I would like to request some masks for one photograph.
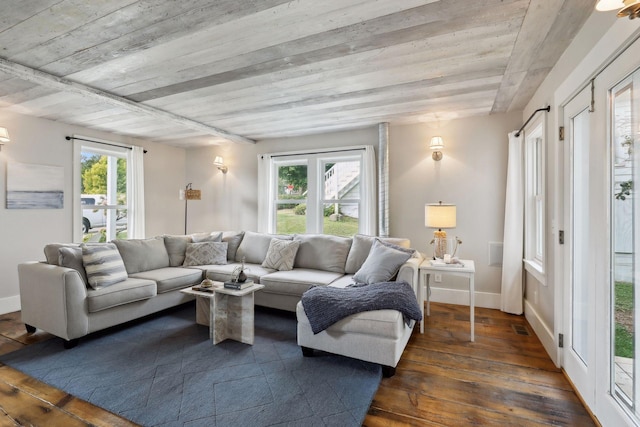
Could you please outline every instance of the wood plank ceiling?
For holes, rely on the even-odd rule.
[[[365,127],[381,123],[415,123],[521,110],[592,11],[595,0],[266,0],[99,0],[2,0],[0,7],[0,108],[16,112],[186,147],[220,143],[227,141],[239,142]]]

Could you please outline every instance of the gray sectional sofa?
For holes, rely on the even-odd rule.
[[[113,240],[126,270],[126,279],[106,286],[92,286],[91,271],[83,269],[83,248],[76,244],[50,244],[45,247],[46,261],[21,263],[18,268],[23,321],[30,332],[38,328],[64,339],[67,347],[75,345],[79,337],[189,301],[194,297],[178,292],[183,288],[196,284],[207,278],[218,281],[228,280],[236,267],[244,264],[247,277],[266,287],[254,295],[257,305],[298,312],[299,321],[305,326],[304,312],[298,305],[302,294],[313,285],[344,287],[353,282],[353,277],[362,267],[376,238],[360,235],[348,238],[325,235],[274,235],[252,232],[233,232],[229,231],[181,236],[161,236],[149,239]],[[413,325],[403,325],[402,317],[381,309],[379,315],[358,316],[341,332],[338,327],[323,334],[335,334],[337,329],[343,335],[373,335],[365,341],[368,348],[376,343],[378,336],[391,343],[386,345],[394,353],[381,359],[354,356],[389,366],[395,366],[410,335]],[[297,249],[291,270],[270,268],[266,255],[273,254],[270,247],[273,238],[289,242]],[[397,279],[409,282],[417,294],[419,266],[422,260],[421,254],[416,253],[397,270]],[[203,246],[209,250],[201,261],[194,261],[192,249]],[[409,248],[410,240],[387,238],[384,242]],[[332,347],[323,343],[318,349],[332,351]],[[305,347],[314,348],[313,340],[306,339]],[[223,257],[209,252],[224,249]],[[388,323],[387,327],[379,328],[376,323]],[[345,341],[343,336],[339,341],[342,348]],[[200,245],[211,240],[214,244]],[[337,353],[346,354],[337,347]]]

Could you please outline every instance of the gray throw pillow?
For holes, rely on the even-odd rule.
[[[287,271],[292,270],[297,252],[301,242],[297,240],[283,240],[275,238],[271,240],[265,259],[262,264],[262,267],[275,269],[281,271]]]
[[[244,260],[244,262],[252,264],[261,264],[265,259],[271,240],[274,238],[285,240],[293,240],[293,236],[261,233],[245,231],[244,236],[238,248],[235,260],[239,262]]]
[[[375,240],[378,239],[384,243],[391,243],[406,248],[410,248],[410,239],[389,237],[383,238],[360,234],[353,235],[353,242],[349,251],[345,266],[345,272],[349,274],[353,274],[359,270],[367,257]]]
[[[193,243],[210,242],[222,242],[222,232],[212,232],[210,233],[195,233],[191,235],[191,240]]]
[[[244,231],[238,232],[224,232],[223,234],[222,241],[228,243],[227,257],[228,261],[234,261],[236,258],[237,251],[242,241],[244,236]]]
[[[182,266],[184,262],[186,249],[187,245],[192,242],[191,236],[179,235],[164,235],[164,242],[169,258],[169,262],[171,267]]]
[[[381,240],[376,239],[367,258],[360,269],[354,274],[353,279],[356,283],[364,283],[368,284],[375,283],[386,282],[392,279],[397,273],[399,269],[413,254],[413,250],[401,250],[395,245],[384,244]]]
[[[183,267],[184,266],[215,265],[222,265],[227,264],[227,250],[228,244],[225,242],[201,242],[199,243],[191,243],[187,245]]]
[[[74,247],[60,247],[58,251],[59,252],[58,265],[64,267],[73,269],[78,271],[86,287],[88,285],[87,276],[83,263],[83,254],[82,250],[80,246],[76,246]]]
[[[81,245],[83,256],[83,264],[87,275],[87,279],[90,286],[95,289],[117,283],[127,279],[127,272],[119,251],[113,242],[103,244],[89,245],[83,244]]]

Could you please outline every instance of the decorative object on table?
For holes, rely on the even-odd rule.
[[[596,10],[601,11],[609,11],[619,9],[617,15],[620,18],[628,16],[629,19],[634,19],[640,17],[640,0],[599,0],[596,6]]]
[[[250,287],[254,285],[254,282],[251,280],[247,280],[243,282],[239,282],[229,281],[224,282],[224,288],[228,289],[239,290],[245,289]]]
[[[429,148],[432,150],[434,150],[432,154],[432,159],[435,161],[440,161],[443,157],[442,151],[441,151],[444,147],[444,145],[443,138],[439,136],[435,136],[431,138]]]
[[[226,174],[228,172],[228,168],[225,164],[224,166],[224,161],[222,157],[220,156],[215,156],[213,163],[223,174]]]
[[[243,256],[242,260],[242,264],[234,269],[232,273],[230,282],[234,282],[239,283],[246,282],[247,278],[245,271],[245,259]]]
[[[443,229],[456,227],[456,205],[450,204],[443,204],[441,201],[436,204],[425,204],[425,226],[431,228],[438,228],[434,233],[434,238],[430,243],[433,247],[434,258],[439,259],[443,259],[446,254],[454,257],[457,251],[458,245],[462,243],[458,237],[451,238],[447,238],[447,233]]]
[[[210,288],[213,287],[214,283],[212,280],[208,279],[205,279],[201,282],[200,287],[206,288]]]
[[[8,163],[7,168],[7,180],[6,209],[62,209],[64,204],[64,168],[59,166],[54,166],[19,163]]]
[[[188,205],[188,200],[201,200],[201,191],[192,189],[192,183],[188,183],[184,190],[180,190],[179,196],[180,200],[185,200],[185,213],[184,218],[185,222],[184,229],[184,234],[187,234]]]

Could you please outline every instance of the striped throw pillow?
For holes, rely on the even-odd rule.
[[[117,247],[112,243],[105,244],[88,245],[84,244],[81,245],[82,251],[83,264],[86,272],[89,285],[94,289],[101,287],[108,286],[123,281],[128,278],[125,266]]]

